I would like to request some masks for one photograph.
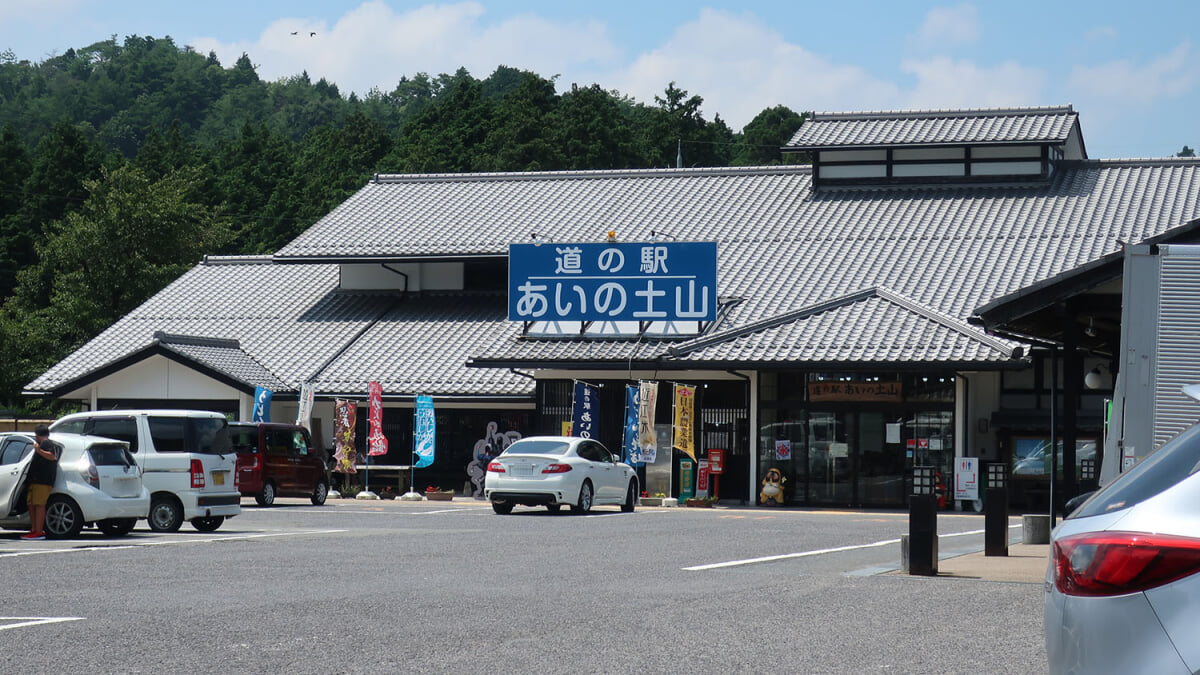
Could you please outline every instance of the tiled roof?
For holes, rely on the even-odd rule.
[[[430,295],[403,299],[313,379],[317,392],[365,392],[367,382],[374,380],[381,382],[386,394],[471,395],[530,395],[534,389],[532,381],[503,369],[466,368],[466,361],[482,339],[510,332],[511,326],[507,320],[507,301],[504,295]]]
[[[962,322],[940,314],[886,289],[874,288],[745,326],[721,332],[667,348],[671,358],[686,362],[765,363],[801,362],[818,363],[855,362],[877,364],[918,361],[923,362],[992,364],[1012,359],[1014,354],[1012,346]]]
[[[185,336],[165,334],[160,331],[155,333],[154,342],[166,351],[172,352],[186,361],[197,363],[222,373],[234,380],[253,386],[259,386],[275,391],[287,389],[287,385],[244,351],[237,340],[217,339],[193,336]]]
[[[740,299],[718,330],[750,324],[868,288],[884,287],[931,310],[963,322],[982,304],[1120,249],[1118,241],[1137,242],[1200,217],[1200,162],[1189,159],[1107,160],[1064,163],[1049,181],[1042,184],[811,189],[809,167],[473,175],[380,176],[279,252],[284,259],[333,259],[358,256],[399,259],[426,256],[504,255],[510,242],[527,241],[533,232],[550,242],[600,241],[610,228],[624,241],[645,241],[655,236],[718,243],[718,294]],[[484,358],[526,355],[560,359],[628,359],[635,346],[611,341],[517,341],[511,328],[498,345],[489,339],[473,355]],[[861,315],[863,334],[883,336],[894,309],[887,303],[868,303],[886,313]],[[974,358],[968,351],[941,354],[951,360]],[[644,341],[636,345],[639,358],[651,347]]]
[[[372,328],[385,330],[389,316],[404,308],[392,294],[339,292],[336,264],[275,265],[268,255],[234,259],[213,258],[197,266],[26,386],[26,392],[64,392],[97,375],[106,367],[159,345],[251,386],[273,384],[276,391],[297,391],[301,382],[339,370],[349,354],[359,356],[357,363],[370,365],[362,382],[346,377],[339,381],[349,392],[366,390],[366,381],[388,370],[408,367],[404,353],[379,348],[366,361],[353,349],[337,358],[340,350],[362,334],[370,338]],[[461,395],[490,395],[532,392],[529,381],[506,371],[500,374],[469,373],[454,383]],[[434,314],[409,324],[408,339],[444,346],[462,338],[462,325],[444,321],[442,315]],[[459,373],[466,356],[449,349],[426,351],[419,367],[436,372]],[[489,309],[480,325],[504,316],[503,301],[499,310]]]
[[[997,363],[1007,360],[1007,345],[963,328],[963,322],[984,304],[1119,250],[1121,241],[1136,242],[1164,234],[1200,217],[1200,162],[1189,159],[1086,161],[1062,164],[1048,181],[1036,184],[812,189],[808,167],[469,175],[379,176],[278,253],[276,265],[266,258],[215,260],[198,266],[27,386],[27,390],[59,392],[151,344],[155,331],[238,340],[240,351],[290,387],[314,376],[324,391],[361,391],[367,379],[383,380],[389,393],[455,393],[465,395],[529,395],[533,383],[504,369],[481,371],[461,368],[469,358],[478,363],[590,362],[608,367],[661,358],[687,364],[841,362]],[[601,241],[610,229],[623,241],[644,241],[655,237],[718,243],[718,295],[736,301],[705,341],[541,339],[520,338],[521,325],[507,322],[500,299],[463,296],[396,301],[395,295],[338,292],[338,266],[320,261],[355,259],[389,260],[505,255],[509,242],[528,241],[532,233],[549,242]]]
[[[851,113],[813,113],[784,147],[796,150],[883,147],[910,145],[1052,143],[1065,143],[1078,118],[1071,106],[969,110],[896,111]]]

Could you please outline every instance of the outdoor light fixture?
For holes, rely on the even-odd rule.
[[[1095,337],[1097,333],[1094,324],[1094,317],[1089,316],[1088,320],[1088,324],[1084,331],[1085,335],[1091,337]]]
[[[1087,388],[1093,390],[1102,388],[1106,383],[1103,375],[1101,366],[1096,366],[1085,375],[1084,383]]]

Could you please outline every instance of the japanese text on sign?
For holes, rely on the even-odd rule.
[[[581,243],[560,245],[511,244],[509,248],[509,321],[710,321],[716,319],[716,242],[654,242],[650,243]]]

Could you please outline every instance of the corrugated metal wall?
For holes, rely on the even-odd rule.
[[[1193,255],[1161,255],[1161,291],[1158,324],[1158,361],[1155,382],[1155,402],[1154,447],[1159,447],[1179,433],[1200,420],[1200,404],[1183,394],[1181,389],[1184,385],[1200,383],[1200,257]],[[1137,298],[1127,298],[1125,302],[1137,302]]]

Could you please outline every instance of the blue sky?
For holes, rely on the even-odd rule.
[[[782,104],[796,110],[940,109],[1075,104],[1090,157],[1171,156],[1183,146],[1200,147],[1195,111],[1200,109],[1200,51],[1190,35],[1200,23],[1200,4],[1194,1],[1092,2],[1027,1],[944,3],[907,0],[868,2],[862,0],[697,2],[655,0],[576,3],[563,0],[428,2],[389,0],[272,0],[185,2],[154,0],[0,0],[0,51],[11,49],[17,58],[36,61],[116,35],[168,36],[203,53],[214,51],[227,67],[245,51],[267,81],[306,72],[337,84],[342,91],[391,90],[403,75],[451,72],[462,66],[481,79],[503,64],[557,77],[559,89],[595,83],[648,103],[670,83],[703,97],[705,118],[718,114],[737,131],[764,108]]]

